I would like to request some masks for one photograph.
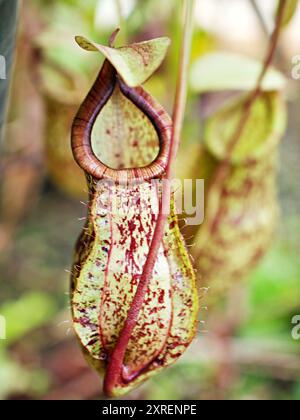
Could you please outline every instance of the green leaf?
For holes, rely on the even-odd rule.
[[[99,51],[106,57],[115,68],[128,86],[133,87],[139,86],[148,80],[151,76],[159,67],[161,65],[170,44],[170,40],[165,37],[155,39],[118,48],[112,48],[92,42],[81,36],[77,36],[76,41],[82,48],[88,51]]]
[[[200,93],[213,91],[214,92],[228,90],[250,90],[254,89],[262,69],[262,64],[257,61],[241,55],[220,52],[206,55],[195,62],[191,69],[190,81],[192,89],[196,92]],[[282,90],[285,86],[286,80],[282,74],[276,70],[271,68],[266,75],[262,87],[264,91]]]
[[[8,397],[15,394],[42,396],[48,390],[48,378],[46,374],[37,367],[32,366],[24,367],[21,362],[16,361],[13,355],[1,348],[0,349],[0,400],[4,400]]]
[[[283,19],[282,23],[282,27],[285,27],[290,23],[294,16],[296,12],[298,5],[298,0],[287,0],[287,2]]]
[[[17,301],[5,303],[0,309],[0,313],[6,319],[6,337],[5,344],[10,344],[21,337],[34,328],[38,327],[44,323],[52,319],[56,309],[53,299],[45,294],[41,293],[31,293],[23,296]]]
[[[256,101],[252,108],[250,117],[231,157],[232,164],[240,164],[250,160],[257,160],[268,155],[269,152],[273,151],[278,144],[286,126],[286,111],[280,94],[264,92]],[[205,142],[210,152],[219,159],[224,159],[227,153],[227,147],[231,140],[235,132],[244,111],[246,97],[231,101],[220,110],[207,120],[205,131]]]

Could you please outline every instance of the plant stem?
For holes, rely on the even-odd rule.
[[[173,127],[169,159],[165,178],[163,183],[162,194],[159,213],[149,252],[140,281],[125,322],[115,347],[111,355],[104,382],[104,390],[108,395],[112,395],[114,387],[118,384],[121,379],[123,365],[126,349],[135,326],[152,276],[159,249],[161,245],[170,208],[171,196],[171,183],[174,165],[180,141],[185,111],[187,96],[187,91],[188,69],[192,39],[193,29],[193,22],[194,0],[184,0],[184,27],[183,40],[180,53],[180,57],[179,72],[174,106],[173,119]]]
[[[127,41],[126,21],[123,11],[122,0],[115,0],[115,3],[118,16],[119,26],[121,30],[121,39],[122,45],[125,45]]]
[[[260,23],[262,29],[265,34],[265,35],[269,36],[270,35],[270,31],[267,23],[258,5],[256,0],[249,0],[250,3]]]
[[[183,39],[180,53],[179,74],[177,83],[173,115],[173,133],[171,143],[170,157],[167,170],[167,179],[172,180],[173,172],[178,150],[180,143],[183,124],[186,106],[188,81],[188,73],[191,49],[193,33],[193,16],[195,5],[195,0],[185,0],[184,7],[184,12],[185,18]]]
[[[124,23],[123,9],[122,6],[121,0],[115,0],[117,12],[118,13],[119,23],[120,25]]]

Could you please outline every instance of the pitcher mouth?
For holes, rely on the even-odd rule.
[[[172,129],[172,122],[169,116],[160,104],[151,97],[142,87],[132,88],[128,87],[121,79],[112,65],[106,60],[92,88],[80,108],[74,120],[72,128],[72,149],[75,160],[84,171],[95,179],[99,180],[104,179],[113,181],[117,183],[142,182],[157,178],[162,177],[166,170],[169,158]],[[119,169],[114,169],[104,164],[93,152],[91,141],[93,127],[98,116],[112,95],[117,84],[119,86],[121,93],[148,117],[157,133],[159,141],[159,152],[155,160],[147,166],[143,167]]]

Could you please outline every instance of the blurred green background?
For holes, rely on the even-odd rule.
[[[85,214],[86,189],[83,176],[72,160],[69,143],[70,125],[75,112],[95,78],[102,61],[101,56],[86,53],[75,45],[74,36],[80,34],[104,44],[115,27],[121,24],[122,30],[118,39],[119,44],[167,35],[172,39],[172,46],[165,64],[147,84],[147,88],[171,113],[178,58],[180,13],[179,0],[121,0],[63,0],[55,1],[29,0],[21,4],[14,73],[5,139],[2,145],[0,245],[0,314],[7,319],[7,340],[0,340],[0,399],[103,399],[99,377],[88,368],[78,347],[71,326],[69,304],[69,271],[72,261],[73,247],[82,225]],[[202,298],[201,322],[196,340],[179,362],[129,395],[126,399],[245,399],[300,400],[300,342],[292,338],[292,318],[300,313],[300,218],[300,190],[298,185],[300,158],[299,119],[300,83],[290,79],[287,88],[289,115],[288,130],[280,148],[280,169],[278,180],[281,214],[276,236],[266,256],[248,277],[231,288],[219,303],[207,308],[206,298]],[[197,1],[196,23],[192,54],[192,63],[206,53],[219,50],[237,52],[261,59],[267,38],[249,1],[244,0],[203,1]],[[292,56],[298,54],[300,16],[298,12],[283,35],[276,61],[279,68],[290,78]],[[182,144],[193,147],[201,142],[201,108],[198,94],[191,90]],[[266,21],[270,26],[276,1],[259,1]],[[182,173],[184,163],[179,159],[178,172]]]

